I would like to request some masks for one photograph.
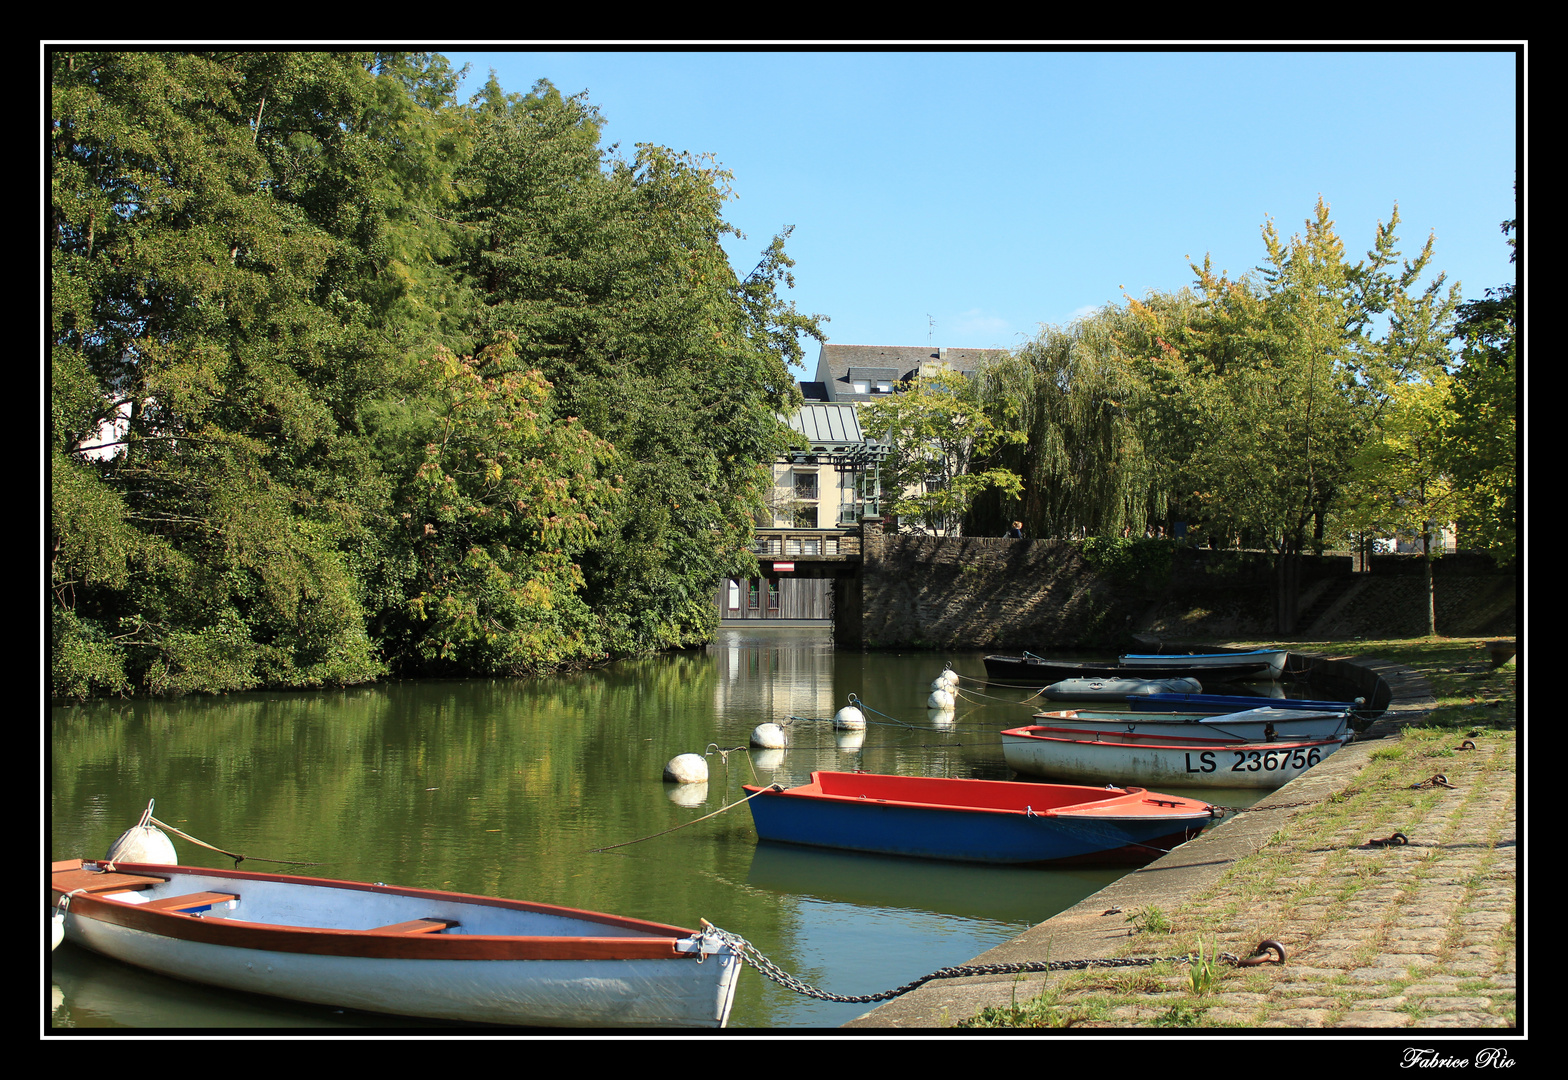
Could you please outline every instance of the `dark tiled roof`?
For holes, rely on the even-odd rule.
[[[852,378],[870,381],[885,379],[903,380],[917,375],[923,365],[946,364],[961,372],[971,372],[987,360],[1003,355],[1004,349],[975,349],[854,345],[829,344],[822,345],[814,381],[825,386],[827,399],[837,401],[869,401],[875,395],[853,394],[850,389]]]

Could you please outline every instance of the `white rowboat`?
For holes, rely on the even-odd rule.
[[[1232,739],[1132,734],[1035,725],[1001,732],[1005,762],[1016,772],[1067,782],[1102,782],[1119,786],[1152,784],[1178,786],[1275,789],[1294,779],[1329,756],[1349,739],[1348,734],[1327,739],[1254,742]]]
[[[1177,663],[1185,668],[1201,672],[1205,668],[1225,668],[1249,661],[1266,664],[1266,670],[1261,671],[1254,677],[1278,680],[1282,677],[1288,656],[1288,650],[1257,649],[1257,650],[1204,654],[1126,654],[1119,657],[1119,664],[1126,668],[1154,667],[1163,669]]]
[[[1250,742],[1333,738],[1345,734],[1349,721],[1349,712],[1307,712],[1271,707],[1253,709],[1223,714],[1192,712],[1156,712],[1137,710],[1055,710],[1036,713],[1034,717],[1039,725],[1113,733],[1146,735],[1173,738],[1237,739]]]
[[[170,977],[213,986],[344,1008],[465,1022],[562,1027],[625,1026],[657,1027],[725,1026],[743,962],[720,935],[564,907],[416,888],[161,864],[97,863],[73,860],[51,864],[51,898],[63,911],[66,942]]]

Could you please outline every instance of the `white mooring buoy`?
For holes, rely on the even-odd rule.
[[[680,784],[705,783],[708,779],[708,769],[706,759],[701,755],[688,753],[679,755],[668,762],[663,771],[664,780]]]
[[[945,688],[951,691],[955,691],[959,684],[959,677],[956,672],[949,668],[944,670],[939,677],[940,681],[946,683]]]
[[[784,729],[775,723],[765,723],[756,727],[752,732],[750,738],[750,745],[766,749],[782,749],[786,744]]]
[[[846,706],[836,713],[834,719],[835,728],[841,730],[863,730],[866,726],[866,721],[864,715],[859,708],[852,706]]]
[[[952,693],[945,689],[937,689],[932,692],[928,699],[928,708],[945,711],[952,711],[955,707],[955,699]]]
[[[105,861],[144,863],[167,865],[178,865],[177,856],[171,840],[160,830],[150,824],[155,802],[149,801],[148,808],[144,811],[138,824],[125,832],[112,844]]]

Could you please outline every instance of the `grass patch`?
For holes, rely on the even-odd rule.
[[[1139,909],[1128,915],[1125,921],[1133,924],[1133,933],[1169,934],[1174,931],[1171,921],[1158,906],[1150,905]]]

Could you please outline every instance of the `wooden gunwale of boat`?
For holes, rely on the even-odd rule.
[[[1037,817],[1081,817],[1114,816],[1137,820],[1198,816],[1198,808],[1207,813],[1208,805],[1196,800],[1174,798],[1134,786],[1111,789],[1072,784],[1041,784],[1025,782],[906,777],[889,777],[816,771],[811,783],[770,793],[774,795],[848,805],[874,804],[946,812],[985,814],[1012,814]],[[868,778],[873,782],[868,791],[878,791],[878,784],[894,787],[940,791],[947,785],[952,792],[965,791],[992,796],[987,802],[941,802],[930,799],[898,798],[866,793],[852,794],[825,790],[823,781],[841,777]],[[745,789],[748,793],[768,790],[748,785]],[[1018,802],[1020,797],[1037,797],[1039,801]],[[1075,800],[1052,803],[1052,799]]]
[[[69,896],[69,914],[173,940],[276,952],[381,959],[498,960],[698,960],[698,952],[678,949],[678,940],[693,937],[694,931],[652,922],[547,904],[426,889],[253,872],[155,864],[94,864],[113,868],[110,875],[98,875],[78,860],[51,863],[51,901]],[[183,875],[234,881],[242,906],[245,882],[268,882],[388,895],[439,904],[477,905],[567,918],[647,936],[449,934],[400,931],[392,927],[360,929],[269,924],[226,917],[200,917],[106,897],[101,894],[165,884]],[[115,879],[99,886],[91,879],[111,876]],[[126,878],[143,879],[142,884],[126,883]]]

